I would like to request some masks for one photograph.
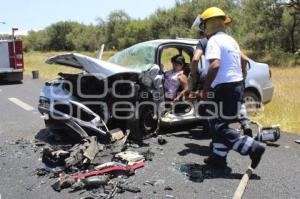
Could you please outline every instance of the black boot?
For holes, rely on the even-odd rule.
[[[256,141],[254,141],[253,146],[252,144],[251,150],[249,154],[251,161],[252,159],[251,168],[255,169],[258,165],[264,152],[265,152],[265,147],[261,144]]]
[[[215,154],[213,154],[207,158],[204,159],[204,163],[208,165],[209,166],[216,168],[226,168],[227,166],[226,157],[222,157]]]

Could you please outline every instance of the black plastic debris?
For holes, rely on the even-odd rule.
[[[155,181],[147,181],[143,183],[145,184],[143,185],[149,185],[154,186]]]
[[[88,190],[98,188],[107,184],[109,180],[109,178],[107,176],[103,175],[101,176],[94,176],[90,177],[80,180],[79,180],[72,185],[72,189],[75,190],[79,190],[86,189]]]
[[[158,139],[157,137],[158,144],[163,145],[167,143],[166,138],[165,140],[162,136],[158,136]]]
[[[39,168],[37,169],[36,170],[36,175],[39,176],[44,176],[50,173],[44,168]]]
[[[174,189],[172,188],[173,187],[167,186],[163,189],[167,191],[172,191]]]
[[[59,180],[52,185],[51,186],[53,189],[54,190],[58,192],[59,192],[63,189],[71,187],[75,182],[73,182],[75,181],[67,177],[61,177]]]
[[[61,183],[62,182],[58,181],[51,185],[51,186],[53,189],[54,190],[57,192],[60,192],[62,190]]]
[[[300,144],[300,140],[295,140],[295,143]]]
[[[42,162],[48,166],[50,167],[65,166],[65,159],[70,156],[69,152],[68,152],[61,150],[55,151],[51,148],[49,147],[47,147],[43,149],[42,156]]]
[[[123,191],[129,191],[127,192],[137,193],[141,192],[141,189],[140,188],[127,185],[122,184],[118,184],[117,187]]]
[[[148,161],[152,161],[155,154],[156,153],[152,152],[149,148],[147,151],[141,152],[141,155],[144,156],[145,160]]]

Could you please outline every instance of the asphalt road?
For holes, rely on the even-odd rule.
[[[147,162],[144,168],[138,170],[135,175],[128,179],[132,185],[141,188],[142,192],[135,194],[127,192],[116,196],[116,198],[177,198],[181,199],[190,198],[231,198],[242,176],[250,162],[249,157],[243,157],[235,152],[231,152],[228,157],[229,166],[232,172],[208,170],[203,166],[203,160],[209,153],[208,147],[210,140],[199,131],[195,130],[188,131],[184,130],[176,130],[179,131],[164,136],[168,143],[162,146],[157,145],[155,137],[149,140],[151,150],[155,153],[153,161]],[[46,177],[38,177],[34,175],[35,169],[42,167],[39,150],[33,148],[31,144],[27,142],[33,140],[36,134],[44,128],[43,120],[37,110],[38,96],[43,83],[41,80],[33,80],[26,78],[22,84],[0,84],[0,199],[24,198],[33,199],[80,198],[89,193],[69,193],[66,189],[60,193],[54,192],[50,186],[55,181]],[[300,137],[292,134],[283,133],[279,143],[280,147],[268,147],[261,163],[249,183],[248,187],[243,198],[300,198],[300,145],[293,142]],[[189,174],[188,165],[193,165],[194,171],[200,171],[200,178],[190,178],[183,173],[184,169]],[[145,183],[147,181],[158,181],[158,185],[153,186]],[[168,186],[174,190],[164,190]]]

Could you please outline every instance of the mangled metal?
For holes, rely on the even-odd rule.
[[[112,182],[111,180],[120,175],[123,176],[130,176],[134,174],[134,170],[144,167],[145,158],[136,152],[128,151],[121,152],[125,148],[125,143],[128,137],[128,132],[124,133],[119,129],[115,129],[112,134],[113,142],[104,144],[100,143],[96,136],[87,136],[77,143],[67,147],[67,145],[61,145],[46,146],[42,152],[42,161],[45,165],[45,168],[36,170],[37,175],[42,176],[46,175],[49,173],[53,173],[58,180],[51,186],[54,190],[59,192],[63,189],[70,188],[74,191],[85,189],[92,189],[101,187],[106,190],[106,188],[111,186]],[[110,190],[106,195],[107,196],[116,194],[112,190],[119,190],[128,191],[136,193],[141,191],[137,188],[119,184],[118,185],[114,184],[114,189]]]
[[[134,91],[134,86],[133,82],[138,79],[138,72],[110,63],[99,60],[86,56],[74,53],[75,54],[66,54],[53,57],[47,60],[46,63],[51,64],[59,64],[78,68],[86,71],[78,74],[69,74],[59,73],[61,78],[47,82],[40,95],[39,110],[45,117],[46,126],[55,133],[60,129],[64,129],[74,133],[73,137],[77,140],[83,139],[90,135],[95,135],[99,138],[104,139],[110,139],[110,134],[108,133],[112,128],[107,127],[107,123],[111,117],[110,103],[121,101],[117,98],[127,93],[126,89],[128,86]],[[132,98],[136,96],[129,95]],[[110,91],[113,86],[114,90]],[[128,82],[128,79],[133,80]]]
[[[89,73],[92,74],[96,74],[100,75],[95,77],[102,78],[106,78],[111,76],[115,74],[130,72],[136,72],[133,70],[131,70],[121,66],[107,62],[103,61],[87,56],[80,54],[74,53],[70,53],[72,54],[65,54],[52,57],[47,60],[46,63],[51,64],[58,64],[72,67],[84,70]]]

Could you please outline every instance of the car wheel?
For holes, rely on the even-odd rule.
[[[245,91],[244,96],[244,101],[246,106],[247,114],[252,115],[253,115],[259,112],[259,111],[261,107],[261,101],[259,97],[254,92],[250,91]]]
[[[147,138],[151,136],[157,130],[158,126],[158,119],[155,115],[153,107],[148,105],[149,106],[145,105],[146,106],[140,106],[139,109],[139,117],[133,120],[128,121],[127,125],[129,130],[130,130],[130,137],[135,140],[139,140]]]

